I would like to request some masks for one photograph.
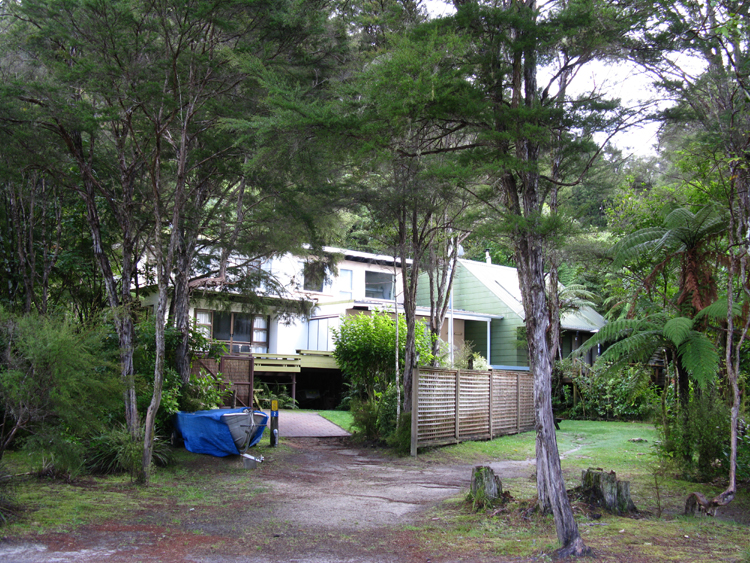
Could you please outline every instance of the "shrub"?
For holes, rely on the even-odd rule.
[[[661,455],[670,460],[685,479],[699,482],[708,481],[718,476],[726,474],[728,462],[729,424],[729,409],[723,402],[715,386],[708,386],[702,390],[692,388],[687,408],[680,408],[679,404],[674,398],[673,387],[668,389],[665,404],[666,410],[663,423],[659,429],[662,437],[660,448]]]
[[[358,430],[357,435],[366,440],[377,440],[379,437],[377,421],[378,421],[378,412],[379,402],[374,399],[353,399],[351,403],[351,411],[353,419],[353,425]]]
[[[19,506],[17,502],[14,487],[14,483],[12,477],[4,465],[0,461],[0,524],[6,524],[16,518],[19,512]]]
[[[43,432],[31,436],[24,443],[23,450],[28,453],[32,465],[39,476],[51,477],[71,481],[86,471],[85,463],[86,449],[77,437],[66,435],[60,428],[45,428]]]
[[[102,347],[104,339],[102,332],[94,327],[75,325],[64,317],[45,317],[33,314],[18,316],[7,313],[0,306],[0,399],[4,422],[0,430],[0,455],[17,438],[27,432],[32,435],[59,437],[64,429],[66,439],[74,437],[81,440],[100,429],[121,404],[121,385],[114,365],[110,363]],[[42,446],[48,451],[47,443],[42,440],[28,442]]]
[[[378,435],[382,438],[387,440],[389,436],[396,431],[397,413],[397,390],[395,385],[391,385],[385,393],[380,398],[380,403],[378,412],[377,423]]]
[[[396,346],[396,323],[389,313],[375,311],[369,315],[360,314],[345,317],[338,330],[333,329],[333,336],[336,344],[334,355],[354,395],[374,400],[376,393],[383,394],[395,380]],[[432,338],[429,332],[418,327],[416,333],[416,349],[422,364],[432,363]],[[399,363],[402,370],[405,356],[406,324],[404,316],[399,314]]]
[[[276,400],[280,409],[292,409],[297,408],[297,401],[291,397],[286,385],[277,383],[272,386],[262,381],[256,381],[256,387],[258,398],[262,408],[270,408],[272,401]]]
[[[554,378],[558,392],[553,401],[553,408],[569,418],[595,420],[643,420],[652,416],[659,401],[658,388],[652,384],[649,370],[641,366],[630,366],[621,371],[613,372],[609,367],[596,364],[591,367],[583,365],[577,360],[567,359],[556,363]],[[562,384],[563,379],[570,380],[577,391],[577,398],[572,387]]]
[[[398,427],[390,434],[386,438],[386,444],[393,449],[399,454],[404,455],[408,455],[411,450],[411,413],[403,413],[402,411],[399,421]]]
[[[465,341],[462,345],[455,348],[453,358],[453,367],[460,369],[464,369],[485,370],[489,369],[489,365],[486,359],[480,354],[473,350],[473,346],[471,342]],[[449,364],[449,358],[446,358]]]
[[[125,425],[119,425],[98,435],[92,440],[87,451],[87,465],[89,470],[94,473],[106,474],[127,472],[132,478],[136,478],[142,468],[143,446],[143,429],[141,429],[140,437],[134,440],[130,433]],[[166,441],[157,436],[154,440],[152,455],[153,466],[165,466],[170,463],[172,451]]]

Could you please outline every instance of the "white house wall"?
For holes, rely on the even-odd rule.
[[[286,289],[292,297],[312,301],[315,305],[310,320],[298,319],[285,325],[271,312],[268,330],[268,354],[292,354],[301,349],[333,351],[334,345],[331,329],[339,327],[341,318],[354,308],[357,302],[366,302],[372,308],[382,303],[382,309],[393,310],[392,293],[390,299],[379,299],[367,297],[366,272],[376,272],[391,275],[395,274],[393,266],[387,264],[389,257],[359,252],[350,252],[360,260],[341,260],[337,266],[338,274],[326,282],[322,291],[304,291],[304,258],[289,254],[274,258],[264,264],[263,268],[273,274]],[[245,312],[241,303],[224,302],[220,306],[209,300],[199,299],[191,302],[190,317],[193,322],[196,310],[220,310],[237,313]],[[395,289],[398,303],[403,303],[400,269],[396,273]],[[144,306],[152,305],[156,295],[143,299]],[[348,252],[340,249],[326,249],[330,252],[344,254]]]

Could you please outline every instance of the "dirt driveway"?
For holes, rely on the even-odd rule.
[[[347,563],[457,561],[460,557],[442,554],[441,546],[422,544],[412,526],[434,517],[433,509],[447,499],[464,494],[470,485],[471,465],[442,465],[419,459],[385,457],[376,450],[354,446],[348,438],[288,438],[279,450],[262,449],[267,458],[260,468],[252,471],[251,482],[254,492],[245,491],[243,500],[228,495],[222,502],[193,508],[186,502],[145,506],[136,513],[124,510],[122,519],[78,526],[69,533],[46,534],[32,538],[6,538],[0,544],[0,561],[11,563],[162,561],[167,563],[188,561],[266,563],[283,562]],[[217,488],[224,475],[248,475],[238,470],[241,463],[237,458],[216,458],[197,456],[195,471],[209,471]],[[531,461],[497,463],[492,465],[503,478],[531,476],[534,469]]]

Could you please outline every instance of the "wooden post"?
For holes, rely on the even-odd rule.
[[[254,408],[254,374],[255,368],[254,364],[256,359],[251,355],[249,365],[249,388],[248,405],[251,410]]]
[[[418,406],[419,376],[419,367],[415,365],[412,375],[412,401],[411,424],[411,441],[410,452],[412,457],[416,457],[418,448]]]
[[[294,405],[295,403],[296,405],[296,388],[297,386],[296,373],[292,373],[291,375],[292,379],[292,390],[291,397]]]
[[[455,384],[455,438],[458,443],[460,436],[460,380],[461,370],[457,369],[455,376],[456,377]]]
[[[489,440],[493,439],[494,435],[493,428],[493,412],[494,390],[494,375],[491,369],[489,371],[489,396],[488,407],[489,411],[488,415],[489,423]]]
[[[520,372],[516,372],[516,394],[517,428],[517,433],[520,433],[521,425],[521,403],[520,380]]]

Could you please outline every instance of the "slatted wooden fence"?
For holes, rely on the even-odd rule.
[[[455,370],[421,367],[414,373],[413,405],[412,432],[411,453],[415,456],[419,447],[442,445],[477,439],[491,439],[498,436],[528,431],[534,429],[533,378],[529,371],[493,370],[489,371]]]

